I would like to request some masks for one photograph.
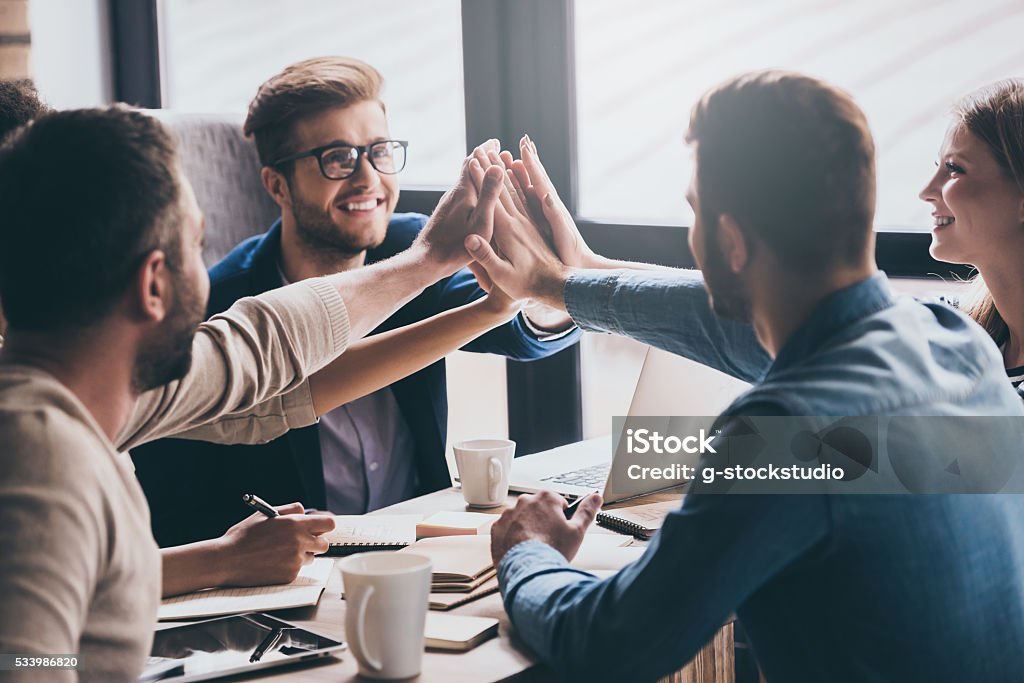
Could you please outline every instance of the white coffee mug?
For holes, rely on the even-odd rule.
[[[424,629],[431,585],[432,565],[428,558],[413,553],[399,552],[366,552],[343,559],[340,564],[344,584],[346,640],[357,661],[360,675],[374,679],[402,679],[418,675],[421,670],[424,647]]]
[[[466,503],[472,507],[495,507],[505,503],[508,495],[509,476],[515,450],[515,442],[504,439],[475,439],[456,443],[453,447],[463,494]]]

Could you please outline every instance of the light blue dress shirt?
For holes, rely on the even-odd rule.
[[[1024,681],[1024,497],[1015,495],[712,495],[695,483],[679,510],[670,514],[640,560],[605,581],[571,567],[557,551],[535,540],[511,548],[498,567],[507,612],[522,639],[570,680],[652,681],[685,665],[731,613],[737,613],[768,681]],[[564,292],[569,311],[580,328],[625,334],[759,383],[729,406],[726,415],[987,415],[1024,417],[1024,408],[1005,377],[998,351],[979,326],[945,305],[894,299],[882,274],[839,291],[823,301],[771,362],[747,326],[722,320],[711,314],[698,272],[679,277],[590,271],[571,277]],[[1007,439],[988,446],[1016,454],[1021,442]]]

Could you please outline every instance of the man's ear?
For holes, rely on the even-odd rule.
[[[719,222],[718,231],[718,245],[723,259],[733,274],[739,274],[748,265],[751,253],[749,241],[730,214],[721,214],[718,218]]]
[[[283,173],[273,168],[264,166],[261,170],[260,177],[265,189],[276,204],[283,210],[291,208],[291,203],[290,190],[286,179]]]
[[[148,253],[142,264],[138,267],[128,303],[130,312],[141,321],[158,323],[164,319],[170,309],[172,292],[172,279],[163,250],[156,249]]]

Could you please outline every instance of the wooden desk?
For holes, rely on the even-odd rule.
[[[500,681],[554,681],[558,679],[549,668],[539,663],[534,655],[514,636],[499,594],[495,593],[452,610],[456,614],[493,617],[500,620],[499,635],[467,653],[425,652],[421,676],[414,680],[422,682],[473,683]],[[732,623],[723,626],[692,662],[679,672],[663,680],[675,683],[734,683]],[[344,640],[345,602],[340,599],[340,575],[337,566],[317,607],[276,611],[274,615],[334,638]],[[353,655],[346,651],[340,661],[328,660],[318,665],[272,670],[266,674],[231,678],[237,680],[284,681],[345,683],[366,680],[357,677],[357,666]],[[424,514],[441,510],[466,510],[460,490],[449,489],[398,504],[370,514]],[[603,529],[595,528],[593,533],[606,533]]]

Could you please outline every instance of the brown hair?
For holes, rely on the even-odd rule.
[[[717,226],[717,216],[729,213],[743,230],[756,235],[783,264],[813,275],[826,272],[838,264],[860,263],[869,247],[875,206],[875,146],[864,114],[847,93],[818,79],[791,72],[772,70],[747,73],[726,81],[704,95],[692,110],[686,140],[696,146],[697,187],[701,217],[708,226]]]
[[[31,80],[25,79],[16,80],[0,80],[0,139],[6,138],[13,131],[42,115],[50,111],[49,107],[40,100],[37,90]]]
[[[11,329],[46,331],[50,332],[90,327],[114,309],[144,256],[156,248],[166,252],[169,269],[178,270],[182,251],[181,192],[177,152],[170,132],[155,118],[120,105],[103,108],[48,113],[10,136],[0,154],[0,216],[0,298]],[[54,159],[69,168],[88,169],[85,173],[54,173]]]
[[[274,161],[297,151],[289,147],[293,126],[298,120],[334,107],[344,107],[362,101],[379,99],[383,78],[375,68],[359,60],[347,57],[332,56],[308,59],[292,64],[262,84],[250,104],[243,131],[254,138],[260,161],[265,166],[272,166]]]
[[[1024,196],[1024,79],[1007,79],[978,89],[968,94],[954,105],[953,113],[963,127],[986,144],[1006,177],[1014,181]],[[964,310],[986,330],[998,344],[1004,343],[1008,336],[1008,327],[997,309],[990,293],[982,278],[978,276],[973,280],[974,285],[965,300]]]

